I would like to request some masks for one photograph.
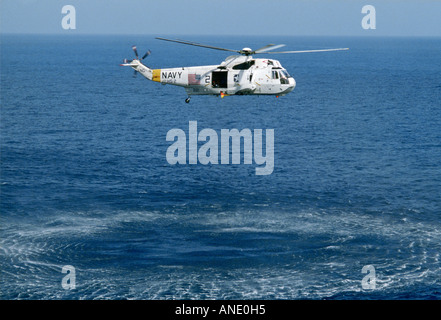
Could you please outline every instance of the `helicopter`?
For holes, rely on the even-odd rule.
[[[265,58],[253,58],[253,55],[268,54],[302,53],[335,51],[348,50],[349,48],[324,49],[314,50],[290,51],[271,51],[286,46],[282,44],[269,44],[256,50],[246,47],[240,50],[228,49],[185,40],[156,37],[155,39],[176,43],[236,53],[235,55],[228,56],[224,61],[217,65],[195,66],[174,68],[152,69],[141,62],[152,53],[149,49],[140,59],[136,46],[131,46],[136,56],[133,60],[124,59],[122,66],[134,68],[135,76],[138,72],[147,79],[164,84],[169,84],[184,87],[188,96],[184,102],[189,103],[192,95],[213,95],[223,97],[233,95],[268,95],[283,96],[294,90],[296,81],[281,64],[278,60]]]

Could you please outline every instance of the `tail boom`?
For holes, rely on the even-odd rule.
[[[139,60],[135,59],[135,60],[121,64],[121,66],[125,66],[130,67],[141,74],[143,76],[149,80],[154,80],[154,74],[153,70],[141,63]]]

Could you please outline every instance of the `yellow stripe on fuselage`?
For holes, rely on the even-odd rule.
[[[158,82],[160,82],[161,78],[160,78],[161,76],[160,75],[161,69],[154,69],[153,72],[153,76],[152,80]]]

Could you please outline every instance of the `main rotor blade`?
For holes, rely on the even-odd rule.
[[[294,51],[290,51],[272,52],[266,52],[266,54],[276,54],[293,53],[306,53],[317,52],[321,52],[336,51],[349,50],[349,48],[338,48],[334,49],[328,49],[312,50]],[[255,53],[259,53],[261,52],[257,52]]]
[[[272,44],[268,44],[270,45],[267,45],[252,52],[255,53],[261,53],[266,52],[268,51],[277,49],[286,46],[283,44],[278,45]]]
[[[156,37],[156,39],[161,40],[179,43],[189,45],[201,47],[218,50],[234,52],[238,53],[241,51],[237,50],[229,49],[211,46],[188,41],[180,40],[173,40],[164,38]]]

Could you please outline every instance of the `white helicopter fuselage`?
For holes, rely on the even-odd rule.
[[[151,69],[144,65],[138,60],[134,60],[127,65],[140,73],[145,77],[150,80],[164,84],[169,84],[184,87],[188,95],[219,95],[222,97],[226,95],[244,95],[249,94],[282,96],[290,92],[295,88],[296,82],[281,65],[279,61],[272,59],[254,59],[251,55],[245,56],[235,55],[229,57],[219,65],[198,66],[190,67]]]
[[[127,66],[132,68],[148,79],[156,82],[184,87],[189,97],[184,101],[188,104],[191,95],[219,95],[223,97],[229,95],[269,95],[282,96],[292,91],[296,85],[295,81],[282,66],[279,61],[272,59],[253,59],[252,54],[274,54],[297,53],[323,52],[349,50],[347,48],[303,50],[297,51],[272,51],[285,46],[284,44],[269,44],[256,50],[246,47],[240,50],[224,48],[185,40],[176,40],[157,37],[155,39],[176,43],[211,49],[238,53],[239,55],[230,56],[219,65],[156,69],[151,69],[142,63],[143,59],[150,55],[150,49],[140,59],[136,46],[131,46],[137,59],[131,60],[124,59],[122,66]]]

